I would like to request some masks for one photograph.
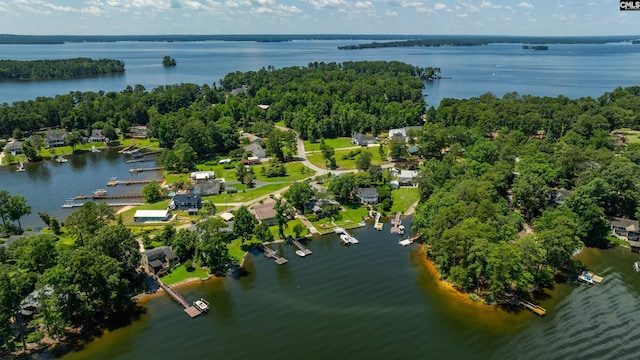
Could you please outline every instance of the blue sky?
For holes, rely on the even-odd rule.
[[[58,34],[96,35],[141,34],[400,34],[485,34],[508,35],[640,35],[640,11],[620,13],[618,0],[538,0],[449,1],[443,0],[283,0],[0,0],[0,33],[53,35]]]

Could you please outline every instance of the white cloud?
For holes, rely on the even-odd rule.
[[[434,6],[434,9],[437,10],[443,10],[447,8],[448,7],[444,4],[440,3],[436,3]]]
[[[385,13],[386,16],[390,16],[394,17],[398,16],[398,13],[394,11],[388,10],[386,10]]]
[[[308,2],[318,10],[329,7],[340,7],[346,5],[346,2],[343,0],[309,0]]]
[[[464,18],[468,17],[468,14],[466,13],[461,13],[456,15],[458,16],[456,17]]]
[[[502,8],[502,5],[497,5],[485,0],[483,0],[480,6],[483,7],[487,8],[498,9]]]
[[[524,8],[534,8],[534,5],[530,4],[532,3],[528,3],[523,1],[519,3],[518,6]]]
[[[370,1],[359,1],[354,4],[355,9],[356,8],[365,9],[370,9],[374,8],[373,3]]]

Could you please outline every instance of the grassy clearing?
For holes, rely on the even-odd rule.
[[[352,204],[344,205],[344,211],[341,211],[333,216],[333,220],[336,225],[346,229],[358,227],[363,218],[367,216],[368,212],[367,208],[359,204],[356,203]],[[325,234],[333,232],[334,225],[331,218],[324,218],[312,223],[321,234]]]
[[[263,196],[275,191],[279,190],[285,187],[289,186],[289,184],[269,184],[264,186],[250,190],[246,190],[246,192],[240,191],[234,194],[224,194],[208,196],[203,198],[203,200],[208,200],[218,204],[238,202],[245,202],[256,199]]]
[[[339,149],[344,148],[356,146],[351,142],[351,138],[347,137],[341,137],[334,139],[324,139],[326,145],[331,147],[335,149]],[[305,152],[316,151],[320,151],[320,141],[311,142],[308,140],[304,140]]]
[[[613,131],[623,134],[626,139],[626,144],[640,143],[640,131],[629,129],[631,128],[620,128]]]
[[[357,156],[352,159],[344,159],[342,158],[352,152],[359,150],[357,148],[352,150],[336,150],[334,155],[338,166],[337,170],[351,170],[356,169],[355,160]],[[307,156],[307,158],[310,162],[319,167],[326,169],[325,162],[321,153],[315,153],[312,155]],[[380,165],[386,163],[386,160],[383,160],[380,155],[377,147],[373,148],[369,148],[368,151],[370,151],[372,155],[372,165]],[[363,151],[365,150],[363,147]]]
[[[296,224],[300,224],[304,226],[304,225],[301,220],[297,219],[292,219],[294,220],[290,220],[287,224],[287,227],[284,228],[284,232],[285,236],[289,235],[294,237],[293,228]],[[275,240],[285,240],[281,238],[280,237],[278,233],[278,227],[279,226],[275,225],[269,228],[270,231],[273,235]],[[306,226],[305,227],[305,231],[300,235],[302,236],[306,235],[308,232]]]
[[[228,244],[229,255],[239,263],[241,262],[244,254],[252,248],[261,242],[254,238],[248,241],[243,244],[240,238],[238,238],[233,240],[230,244]]]
[[[261,165],[255,166],[254,170],[256,177],[256,181],[269,182],[296,181],[298,181],[314,175],[316,173],[313,169],[307,168],[303,163],[298,162],[284,164],[287,171],[287,175],[282,177],[273,177],[269,178],[261,174],[261,168],[267,168],[269,165]]]
[[[183,281],[189,278],[206,278],[208,275],[208,271],[193,263],[194,270],[191,272],[187,271],[184,265],[181,265],[176,268],[169,274],[161,278],[162,281],[167,284],[170,285]]]
[[[418,188],[400,188],[392,191],[393,204],[390,211],[392,214],[398,212],[406,212],[407,209],[417,201],[419,200],[420,194]]]

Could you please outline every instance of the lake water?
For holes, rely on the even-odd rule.
[[[378,232],[369,227],[354,231],[362,243],[345,249],[334,235],[314,238],[309,245],[314,254],[304,260],[296,257],[289,245],[276,246],[291,261],[281,267],[259,255],[251,257],[248,265],[249,275],[240,279],[224,278],[180,290],[188,300],[204,297],[214,305],[210,314],[191,320],[167,297],[160,294],[144,302],[146,313],[130,325],[104,334],[79,351],[65,356],[71,359],[114,359],[212,357],[278,359],[376,358],[511,359],[636,359],[640,353],[640,340],[635,332],[640,316],[636,308],[640,294],[640,276],[630,266],[639,257],[622,248],[605,251],[587,249],[578,256],[595,272],[606,277],[604,283],[596,286],[561,284],[538,302],[549,311],[542,320],[526,311],[506,312],[457,300],[436,280],[426,267],[418,247],[402,248],[395,243],[399,239],[386,231]],[[443,97],[471,97],[490,91],[500,96],[509,91],[543,96],[596,97],[619,86],[640,85],[640,47],[627,44],[593,45],[551,45],[548,51],[525,51],[517,44],[498,44],[480,47],[375,49],[358,51],[337,51],[337,46],[355,43],[348,41],[298,41],[281,43],[211,42],[184,43],[96,43],[53,45],[0,45],[0,57],[15,59],[64,58],[82,56],[125,60],[127,72],[118,76],[62,81],[0,83],[0,103],[77,91],[121,91],[128,85],[143,84],[148,90],[160,85],[189,82],[198,84],[218,82],[227,72],[255,70],[264,67],[304,66],[313,61],[399,60],[418,66],[441,66],[443,75],[452,78],[427,84],[427,103],[437,105]],[[130,176],[124,156],[113,152],[69,156],[66,165],[49,162],[28,165],[25,172],[17,174],[13,168],[0,166],[0,189],[26,196],[35,213],[43,210],[61,218],[70,212],[60,208],[65,199],[105,187],[107,179],[116,176],[122,179],[159,176],[151,172]],[[175,57],[179,66],[167,70],[159,64],[164,55]],[[38,227],[43,225],[35,214],[23,219],[23,225]],[[121,185],[109,191],[129,193],[136,191]]]
[[[548,51],[523,50],[520,44],[496,44],[472,47],[389,48],[345,51],[337,50],[338,46],[360,43],[362,41],[308,41],[268,43],[217,41],[164,43],[160,42],[72,43],[57,45],[0,45],[0,58],[27,60],[81,57],[120,59],[126,62],[126,72],[120,75],[74,80],[22,82],[0,82],[0,103],[68,93],[72,91],[122,91],[127,86],[142,84],[149,90],[160,85],[183,83],[210,84],[217,83],[229,72],[258,70],[263,67],[305,66],[313,61],[334,62],[373,60],[396,60],[423,67],[441,67],[442,75],[453,78],[430,83],[426,88],[428,104],[437,106],[443,97],[466,98],[491,92],[499,96],[511,91],[541,96],[596,97],[619,86],[639,85],[640,71],[637,66],[640,56],[640,45],[621,43],[601,45],[550,45]],[[177,67],[164,68],[160,62],[165,54],[177,59]]]

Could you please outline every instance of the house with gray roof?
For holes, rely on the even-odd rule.
[[[266,158],[266,153],[265,149],[263,149],[261,145],[257,143],[253,143],[249,145],[248,145],[242,148],[247,152],[250,152],[254,157],[261,158]]]
[[[4,149],[5,152],[10,154],[14,156],[18,154],[22,153],[22,142],[16,140],[6,145]]]
[[[46,133],[44,140],[45,140],[45,148],[57,147],[66,145],[65,144],[65,140],[68,134],[68,132],[64,131],[53,131],[51,130]]]
[[[154,275],[161,275],[171,266],[179,263],[179,258],[172,249],[170,246],[161,246],[156,248],[145,251],[141,253],[141,261],[144,268]]]
[[[377,204],[378,202],[378,198],[379,196],[376,189],[372,187],[368,187],[370,188],[358,188],[356,194],[356,195],[360,201],[364,204]]]
[[[374,136],[369,136],[357,132],[356,131],[352,137],[352,143],[357,145],[364,146],[375,144],[376,140]]]

